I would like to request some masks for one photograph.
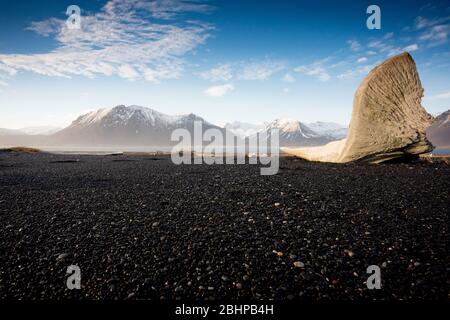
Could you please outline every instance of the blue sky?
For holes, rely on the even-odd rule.
[[[446,1],[282,1],[254,0],[240,1],[228,0],[206,1],[158,0],[70,0],[12,1],[0,0],[0,128],[15,128],[36,125],[66,126],[79,115],[90,110],[122,104],[147,106],[169,114],[195,113],[218,125],[236,120],[259,123],[281,117],[296,118],[303,122],[330,121],[348,124],[351,115],[353,95],[364,76],[378,63],[405,50],[410,52],[416,61],[425,91],[424,105],[431,114],[450,109],[450,3]],[[69,30],[66,26],[66,7],[76,3],[81,9],[81,29]],[[376,3],[381,9],[381,30],[370,30],[366,27],[367,7]]]

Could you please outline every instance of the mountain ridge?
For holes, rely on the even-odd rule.
[[[240,138],[252,136],[264,130],[275,129],[280,129],[280,146],[302,146],[319,145],[336,140],[332,135],[320,133],[313,130],[306,124],[295,119],[281,118],[262,124],[253,124],[237,121],[227,124],[223,127],[219,127],[192,113],[177,115],[169,115],[147,107],[132,105],[128,106],[119,105],[114,107],[98,109],[79,116],[68,126],[52,134],[28,135],[20,131],[0,130],[0,143],[4,145],[10,136],[9,145],[19,144],[24,145],[30,144],[37,145],[76,146],[118,145],[143,146],[147,145],[156,146],[170,146],[175,144],[170,138],[173,131],[180,128],[187,129],[193,137],[194,121],[201,121],[204,130],[215,128],[225,134],[229,130]],[[336,128],[342,128],[342,126],[332,123],[328,125],[327,132]]]

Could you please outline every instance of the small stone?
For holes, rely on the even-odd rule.
[[[159,222],[154,222],[152,225],[153,229],[154,228],[159,226]]]
[[[62,260],[68,257],[70,255],[67,253],[62,253],[58,255],[57,260]]]
[[[222,281],[226,281],[225,282],[229,281],[229,278],[226,276],[224,275],[221,277]]]
[[[176,292],[181,292],[183,290],[181,286],[177,286],[174,290]]]
[[[239,290],[241,290],[243,286],[242,285],[241,283],[236,283],[236,288]]]
[[[279,204],[278,202],[273,205],[276,207],[280,206],[280,202]]]
[[[305,267],[304,263],[303,263],[299,261],[295,261],[294,264],[295,267],[299,268],[303,268]]]

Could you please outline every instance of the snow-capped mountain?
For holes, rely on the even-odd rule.
[[[239,137],[244,138],[255,134],[261,130],[267,125],[265,124],[254,124],[243,122],[235,121],[231,123],[228,123],[223,127],[227,130],[231,132]]]
[[[317,133],[311,129],[306,125],[295,119],[281,118],[282,119],[277,119],[266,125],[262,130],[268,132],[268,136],[270,137],[270,129],[279,129],[280,146],[305,146],[322,145],[334,140],[336,140],[328,136],[324,136]]]
[[[427,137],[436,148],[450,148],[450,110],[442,113],[434,119],[433,124],[428,128],[426,133]]]
[[[16,130],[0,129],[0,145],[63,146],[111,146],[115,145],[126,146],[170,146],[176,143],[171,141],[172,132],[176,129],[181,128],[187,129],[193,137],[194,121],[202,121],[204,131],[211,128],[219,129],[224,135],[228,130],[240,138],[250,137],[262,131],[269,131],[270,136],[270,129],[279,129],[280,137],[280,146],[305,146],[322,145],[341,138],[346,134],[346,128],[337,124],[318,122],[308,125],[297,120],[284,118],[275,120],[269,123],[261,124],[253,124],[237,121],[227,124],[224,129],[214,125],[194,114],[180,115],[168,115],[149,108],[138,106],[128,106],[120,105],[115,107],[99,109],[80,116],[73,121],[71,125],[50,135],[44,135],[47,130],[56,130],[56,127],[45,127],[25,128],[29,134]]]
[[[167,146],[175,144],[169,140],[174,129],[183,128],[189,130],[193,136],[194,121],[202,121],[204,130],[211,128],[222,129],[207,122],[203,119],[193,114],[172,116],[164,114],[155,110],[149,108],[138,106],[128,106],[120,105],[113,108],[108,108],[100,109],[78,117],[70,126],[56,133],[51,137],[54,143],[78,145],[138,145]]]
[[[316,122],[307,124],[308,127],[317,133],[324,136],[330,136],[331,138],[338,139],[342,139],[346,137],[347,136],[348,128],[342,125],[336,123],[330,122],[324,122],[318,121]]]

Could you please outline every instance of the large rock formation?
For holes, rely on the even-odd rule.
[[[414,157],[432,150],[432,145],[427,139],[425,134],[426,128],[432,123],[432,118],[421,105],[423,90],[414,61],[408,53],[404,53],[387,60],[372,70],[367,77],[363,80],[355,94],[351,122],[347,138],[324,146],[312,148],[286,148],[282,151],[313,161],[334,162],[341,163],[355,161],[362,161],[377,163],[398,158]]]

